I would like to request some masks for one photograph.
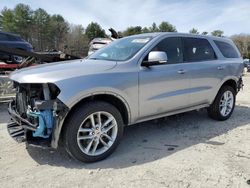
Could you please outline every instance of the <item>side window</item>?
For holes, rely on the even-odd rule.
[[[239,58],[239,55],[232,45],[228,43],[220,41],[214,40],[214,41],[216,45],[219,49],[224,57],[229,58]]]
[[[167,54],[168,60],[167,64],[171,64],[184,62],[183,61],[183,57],[182,48],[181,38],[177,37],[170,37],[165,39],[164,39],[155,46],[151,51],[165,51]]]
[[[0,41],[8,41],[9,40],[7,36],[8,35],[6,35],[2,33],[0,33]]]
[[[212,47],[209,42],[205,39],[197,38],[183,38],[184,57],[184,61],[188,62],[197,61],[203,61],[216,59],[216,56],[214,51]]]

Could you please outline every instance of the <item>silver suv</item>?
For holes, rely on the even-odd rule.
[[[234,110],[236,94],[242,86],[243,61],[239,52],[231,40],[224,38],[175,33],[151,33],[122,38],[99,50],[85,59],[39,66],[16,71],[9,76],[14,82],[17,93],[16,98],[9,106],[9,111],[12,121],[8,126],[9,134],[18,141],[25,141],[29,143],[57,148],[59,143],[63,144],[69,154],[80,161],[91,162],[104,159],[114,151],[122,137],[124,126],[162,117],[202,108],[206,108],[210,117],[217,120],[225,120],[229,118]]]

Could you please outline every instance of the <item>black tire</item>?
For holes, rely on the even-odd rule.
[[[13,55],[12,57],[11,55],[11,57],[12,62],[11,60],[12,64],[21,64],[22,63],[24,58],[20,56]]]
[[[77,107],[73,112],[69,118],[65,123],[63,133],[64,133],[63,138],[65,148],[68,153],[74,158],[80,161],[85,162],[93,162],[102,160],[112,154],[118,145],[122,137],[123,133],[124,125],[122,117],[120,113],[117,109],[117,108],[110,104],[106,102],[98,101],[92,101],[94,102],[89,102]],[[108,150],[101,154],[100,155],[92,156],[85,154],[80,148],[77,142],[77,134],[78,130],[85,118],[86,118],[93,113],[98,112],[98,111],[102,111],[110,113],[115,119],[117,123],[118,127],[116,139]]]
[[[234,110],[235,104],[236,95],[236,91],[231,87],[227,85],[223,86],[222,87],[219,91],[214,101],[210,106],[208,109],[208,115],[213,119],[221,121],[227,120],[232,114]],[[221,114],[220,109],[220,102],[223,95],[226,91],[228,91],[232,92],[234,101],[233,102],[233,106],[230,113],[228,115],[224,116]]]

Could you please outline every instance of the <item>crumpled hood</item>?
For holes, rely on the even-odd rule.
[[[108,70],[114,68],[117,62],[113,61],[95,60],[82,59],[80,60],[74,60],[55,63],[41,65],[22,69],[20,70],[15,71],[10,75],[10,79],[11,79],[20,83],[54,83],[58,81],[71,78],[76,77],[92,74],[94,74]]]

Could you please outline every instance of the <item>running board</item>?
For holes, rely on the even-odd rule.
[[[165,113],[154,115],[148,117],[144,117],[138,120],[134,123],[133,124],[142,122],[151,120],[160,118],[169,116],[182,113],[195,110],[203,108],[209,107],[209,104],[205,103],[200,105],[190,107],[177,110],[173,111],[172,111]]]

